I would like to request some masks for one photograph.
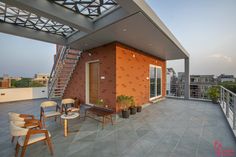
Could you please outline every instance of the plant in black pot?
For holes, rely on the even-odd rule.
[[[220,91],[219,86],[213,86],[209,88],[208,91],[208,95],[212,101],[213,103],[217,104],[220,96]]]
[[[103,99],[99,99],[97,100],[95,105],[101,107],[105,106],[104,105],[104,103]]]
[[[133,97],[134,96],[129,96],[129,101],[131,106],[130,107],[130,114],[132,115],[136,114],[137,110],[137,106],[136,108],[135,103]]]
[[[128,96],[124,95],[121,95],[117,96],[117,103],[121,106],[122,110],[122,118],[129,118],[130,113],[129,109],[130,101]]]
[[[137,112],[141,112],[142,111],[142,107],[143,106],[139,105],[137,107]]]

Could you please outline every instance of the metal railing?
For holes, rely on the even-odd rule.
[[[207,93],[208,89],[214,85],[210,84],[190,84],[190,98],[194,99],[209,100],[210,100],[210,99]],[[167,85],[167,91],[166,95],[169,97],[171,97],[184,98],[184,94],[185,86],[182,82],[181,84],[173,84]]]
[[[220,87],[220,104],[227,118],[231,124],[233,129],[236,130],[236,94],[229,90],[221,86]]]
[[[56,86],[54,86],[57,79],[57,72],[60,70],[61,66],[60,64],[62,64],[68,48],[64,46],[63,46],[61,47],[60,48],[60,49],[58,53],[56,53],[56,55],[54,63],[49,77],[48,86],[48,96],[50,96],[53,90],[53,88]]]

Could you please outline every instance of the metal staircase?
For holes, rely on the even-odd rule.
[[[76,66],[81,54],[81,51],[77,50],[72,50],[69,48],[65,46],[57,46],[57,52],[55,56],[54,64],[51,71],[48,83],[48,97],[51,98],[60,98],[62,97],[73,72]]]

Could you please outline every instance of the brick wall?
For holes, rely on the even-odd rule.
[[[166,84],[166,61],[160,59],[146,54],[140,51],[120,43],[112,43],[89,50],[83,53],[77,65],[70,81],[66,89],[63,98],[73,97],[78,97],[82,103],[86,102],[85,91],[86,86],[85,79],[85,69],[86,63],[90,61],[99,60],[100,64],[100,76],[105,76],[105,79],[100,79],[100,91],[99,98],[104,100],[107,105],[119,112],[119,108],[116,104],[116,96],[123,94],[127,95],[134,96],[136,104],[143,104],[149,102],[149,68],[150,64],[156,65],[162,67],[162,96],[165,96]]]
[[[149,102],[149,92],[150,90],[149,85],[150,87],[149,78],[149,70],[150,64],[160,66],[162,67],[162,96],[165,96],[166,90],[166,61],[160,59],[156,57],[151,56],[144,53],[131,47],[120,44],[117,44],[116,49],[116,94],[117,96],[123,94],[131,96],[134,96],[136,104],[144,104],[148,102]]]
[[[116,108],[116,104],[115,85],[115,43],[113,43],[89,50],[87,52],[83,52],[81,57],[77,65],[69,83],[66,89],[63,97],[66,98],[71,97],[75,97],[79,98],[82,103],[86,102],[85,91],[86,86],[85,79],[85,68],[86,62],[92,61],[99,60],[100,66],[100,76],[105,76],[105,79],[100,80],[100,86],[99,99],[103,99],[106,104],[110,107],[114,109]]]
[[[10,88],[11,86],[11,80],[9,79],[3,79],[5,80],[0,80],[0,88]]]

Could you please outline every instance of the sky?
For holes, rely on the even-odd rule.
[[[234,74],[236,77],[236,0],[146,0],[151,7],[170,30],[183,46],[190,53],[190,74],[213,74],[218,75],[222,73],[229,74]],[[11,76],[33,77],[35,73],[50,73],[53,62],[53,56],[55,53],[55,45],[47,43],[0,33],[0,77],[4,74],[8,74]],[[184,71],[184,60],[178,60],[176,61],[167,61],[167,67],[173,67],[177,72]]]
[[[180,42],[185,49],[189,52],[190,56],[190,74],[213,74],[218,75],[222,73],[228,74],[232,74],[236,75],[236,0],[146,0],[151,7]],[[184,60],[180,61],[174,61],[168,62],[167,67],[174,67],[178,71],[184,71]]]
[[[0,33],[0,77],[4,74],[8,74],[9,76],[28,77],[34,77],[34,74],[39,73],[50,73],[53,63],[53,57],[55,53],[56,47],[54,44],[50,44],[45,42],[38,41],[20,37]]]

